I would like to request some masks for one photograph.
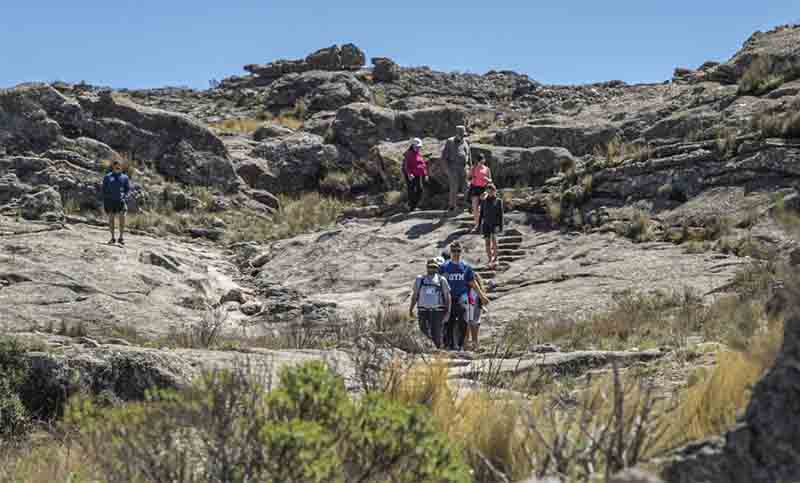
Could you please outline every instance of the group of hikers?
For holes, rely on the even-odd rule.
[[[448,252],[426,262],[426,274],[418,276],[414,283],[409,311],[411,317],[416,306],[420,330],[431,339],[436,347],[463,351],[468,334],[472,342],[473,350],[478,350],[478,334],[480,325],[481,313],[489,302],[482,278],[461,258],[463,247],[458,241],[451,243]],[[485,246],[489,268],[495,268],[498,262],[497,235],[503,232],[503,202],[497,195],[497,189],[483,154],[477,154],[474,164],[464,125],[456,126],[456,135],[446,140],[441,156],[447,172],[449,189],[447,213],[457,212],[458,195],[464,190],[465,200],[472,212],[473,222],[472,232],[481,234],[485,240]],[[409,210],[416,210],[424,191],[424,185],[429,179],[428,165],[422,154],[422,139],[414,138],[405,154],[402,169],[407,185]]]

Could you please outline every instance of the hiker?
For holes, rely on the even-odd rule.
[[[465,181],[466,171],[471,165],[471,161],[470,146],[466,139],[466,128],[462,124],[456,127],[456,135],[446,140],[442,153],[442,159],[446,166],[449,184],[449,196],[448,213],[457,210],[457,196],[465,187]]]
[[[415,305],[417,306],[417,317],[421,331],[432,340],[436,348],[441,348],[443,344],[443,324],[445,320],[449,319],[451,306],[450,287],[445,277],[438,273],[440,263],[435,259],[429,259],[426,264],[427,273],[416,278],[413,289],[409,311],[412,318]]]
[[[479,346],[478,337],[480,325],[481,314],[486,305],[490,302],[486,295],[486,288],[482,278],[479,273],[475,272],[475,282],[479,290],[474,288],[470,288],[469,296],[470,312],[466,318],[468,335],[472,342],[472,351],[479,351]]]
[[[468,292],[470,288],[474,288],[483,294],[482,289],[475,284],[474,273],[470,265],[461,260],[462,248],[460,242],[456,241],[450,245],[450,260],[439,267],[439,273],[445,276],[450,286],[451,300],[450,316],[445,326],[445,343],[449,349],[463,350],[464,341],[466,334],[466,320],[468,304]]]
[[[104,176],[102,190],[103,194],[104,208],[109,220],[109,226],[111,234],[110,244],[118,243],[124,245],[125,215],[127,211],[127,199],[130,192],[130,182],[128,176],[122,172],[122,163],[118,160],[114,160],[111,164],[111,170]],[[119,238],[115,240],[115,218],[119,218]]]
[[[485,158],[483,154],[478,154],[475,164],[470,170],[468,177],[470,184],[468,195],[471,201],[471,206],[474,222],[474,232],[479,232],[479,206],[482,196],[485,191],[488,184],[492,182],[491,177],[491,170],[485,163]]]
[[[411,144],[405,154],[402,170],[407,186],[409,211],[414,211],[422,197],[423,193],[423,182],[428,183],[428,172],[427,163],[421,154],[422,142],[420,138],[414,138]]]
[[[501,199],[497,197],[497,188],[493,183],[489,183],[486,188],[486,192],[483,194],[480,206],[479,223],[480,229],[485,241],[486,250],[489,268],[494,268],[497,263],[497,234],[502,233],[503,229],[503,204]]]

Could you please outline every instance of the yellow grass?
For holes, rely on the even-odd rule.
[[[209,127],[216,130],[246,134],[251,134],[257,130],[263,123],[261,120],[255,119],[246,119],[229,119],[216,123],[210,123]]]
[[[0,450],[0,481],[5,482],[44,483],[67,482],[73,483],[94,481],[91,460],[78,447],[50,440],[47,444],[33,447],[26,446],[16,449]]]

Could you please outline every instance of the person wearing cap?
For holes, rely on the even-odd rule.
[[[438,273],[440,265],[439,261],[435,259],[429,259],[426,264],[427,274],[418,276],[415,280],[409,310],[409,314],[413,317],[415,305],[417,309],[417,317],[421,331],[432,340],[437,349],[443,347],[443,322],[449,318],[451,307],[451,290],[446,278]]]
[[[474,230],[477,234],[479,230],[479,206],[481,198],[486,189],[487,185],[491,183],[491,170],[485,163],[485,157],[480,152],[477,156],[474,166],[470,169],[468,177],[470,184],[469,194],[474,222]]]
[[[111,235],[110,244],[118,243],[124,245],[125,215],[127,211],[127,206],[126,202],[130,191],[130,182],[128,177],[122,170],[122,164],[118,159],[111,162],[109,173],[104,176],[102,187],[104,210],[108,216]],[[115,240],[115,219],[119,219],[119,238]]]
[[[427,163],[421,154],[422,142],[420,138],[414,138],[405,154],[402,171],[406,180],[408,195],[408,205],[410,211],[414,211],[423,195],[423,181],[428,182],[428,172]]]
[[[448,211],[455,211],[457,208],[457,196],[465,187],[466,170],[471,166],[471,159],[470,146],[466,139],[466,130],[465,126],[460,125],[456,127],[456,135],[448,139],[445,143],[442,153],[442,159],[446,166],[449,184],[449,200]]]
[[[450,349],[463,350],[466,335],[469,300],[468,294],[470,289],[475,289],[482,298],[486,298],[482,288],[475,282],[475,275],[470,265],[461,259],[462,249],[461,243],[457,241],[450,244],[450,260],[439,267],[439,271],[447,280],[450,287],[451,301],[450,315],[445,328],[445,338],[446,344]]]

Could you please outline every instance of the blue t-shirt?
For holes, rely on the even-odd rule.
[[[116,201],[125,201],[127,198],[130,191],[130,184],[128,176],[123,173],[115,173],[112,171],[104,176],[103,183],[103,191],[104,199]]]
[[[474,273],[471,267],[463,261],[457,263],[449,261],[440,266],[439,273],[445,276],[450,286],[451,292],[451,296],[455,300],[468,292],[470,282],[474,281]]]

